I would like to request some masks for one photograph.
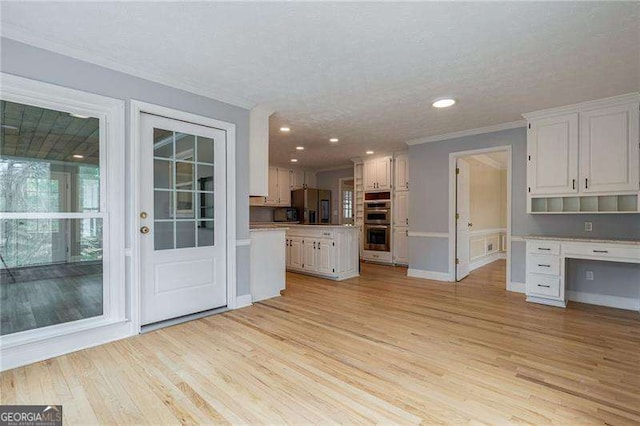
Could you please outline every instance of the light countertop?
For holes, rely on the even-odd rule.
[[[306,224],[286,223],[284,222],[280,223],[274,222],[267,222],[263,223],[250,223],[250,230],[269,229],[296,228],[303,228],[326,229],[359,229],[355,226],[345,225],[332,225],[328,224],[326,225],[316,224],[318,225]]]
[[[528,240],[547,240],[562,241],[579,242],[602,243],[618,244],[633,245],[640,246],[640,240],[608,239],[599,239],[584,237],[563,237],[551,236],[531,235],[527,235],[522,237],[523,239]]]
[[[289,227],[271,226],[268,226],[264,227],[254,227],[250,228],[250,232],[270,232],[281,231],[285,231],[289,229]]]

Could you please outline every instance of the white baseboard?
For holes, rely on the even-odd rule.
[[[523,293],[523,295],[526,291],[526,283],[514,282],[513,281],[508,285],[507,290],[512,292]]]
[[[615,296],[605,295],[568,290],[567,295],[569,300],[582,303],[598,305],[616,308],[636,311],[640,311],[640,299],[636,298],[632,298]]]
[[[0,371],[2,371],[33,363],[81,350],[129,337],[135,334],[132,329],[132,323],[128,321],[111,324],[96,328],[54,337],[25,344],[9,347],[3,347],[0,353]]]
[[[506,259],[506,253],[502,252],[496,252],[491,254],[477,259],[470,263],[469,269],[472,271],[486,265],[501,259]]]
[[[236,305],[234,309],[237,309],[249,306],[253,305],[252,304],[252,298],[251,294],[246,295],[237,296],[236,299]]]
[[[409,277],[420,278],[439,281],[448,282],[452,282],[451,278],[449,273],[440,272],[424,270],[409,268],[407,271],[407,276]]]

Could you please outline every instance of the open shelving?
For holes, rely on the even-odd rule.
[[[611,214],[616,213],[640,213],[640,208],[638,202],[638,194],[625,194],[623,195],[606,195],[557,197],[531,197],[529,200],[529,212],[533,214],[576,214],[585,213],[602,214],[607,213]]]

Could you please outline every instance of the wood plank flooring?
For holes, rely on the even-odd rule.
[[[458,285],[406,278],[406,269],[364,264],[361,277],[341,283],[289,273],[286,295],[247,307],[1,373],[1,403],[62,404],[66,424],[286,423],[489,424],[523,423],[592,424],[638,424],[640,420],[640,313],[572,303],[566,310],[526,303],[523,295],[504,291],[504,261],[496,262],[476,271]]]

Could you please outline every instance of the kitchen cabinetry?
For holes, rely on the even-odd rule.
[[[288,270],[339,280],[358,276],[358,241],[359,235],[357,227],[330,226],[290,225],[286,237],[286,265]]]
[[[529,193],[533,195],[562,194],[577,193],[577,187],[576,182],[578,178],[578,113],[564,115],[536,120],[529,123],[528,136],[528,147]]]
[[[395,201],[393,207],[393,221],[394,226],[401,227],[406,227],[409,225],[408,208],[409,193],[406,191],[396,191],[395,196]]]
[[[586,193],[632,191],[638,190],[639,169],[638,146],[640,142],[638,129],[639,121],[639,110],[638,103],[634,103],[585,111],[580,113],[580,191]]]
[[[299,170],[291,170],[290,175],[290,189],[294,190],[306,188],[315,188],[316,184],[315,173]]]
[[[394,263],[397,264],[407,265],[409,263],[408,248],[408,228],[404,227],[398,227],[400,228],[395,228],[393,238],[393,255]]]
[[[392,170],[392,156],[386,156],[377,159],[369,160],[364,162],[364,174],[365,190],[369,191],[374,190],[391,190]]]
[[[635,213],[639,212],[640,164],[639,144],[640,140],[640,96],[633,94],[523,115],[528,121],[527,148],[527,193],[529,213]]]
[[[402,154],[395,157],[394,168],[394,187],[395,191],[407,191],[409,188],[408,161],[408,154]]]
[[[268,195],[265,197],[250,197],[250,206],[291,206],[291,170],[277,167],[269,167],[268,176]]]

